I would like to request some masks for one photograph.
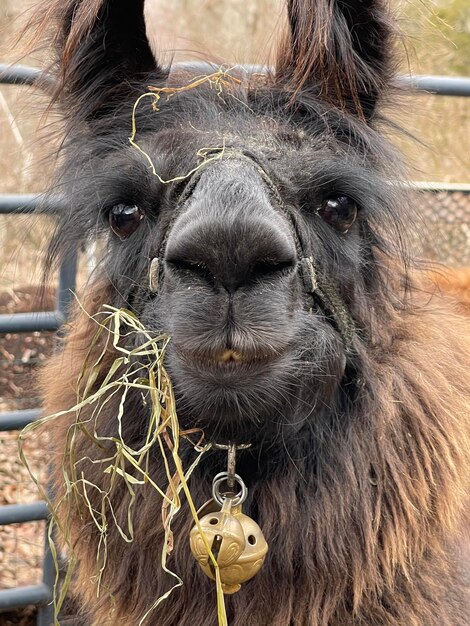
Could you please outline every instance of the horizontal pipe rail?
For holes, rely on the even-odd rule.
[[[48,519],[49,513],[47,505],[45,501],[39,501],[34,503],[2,505],[0,508],[0,526],[36,521],[40,521]]]
[[[37,585],[20,587],[2,590],[0,592],[0,611],[4,611],[10,609],[16,609],[32,605],[36,605],[41,606],[50,603],[52,600],[52,591],[48,586],[42,583]]]
[[[42,74],[41,70],[28,66],[16,65],[0,64],[0,83],[17,85],[21,84],[26,85],[33,85],[41,78]]]
[[[26,332],[49,331],[54,331],[58,330],[65,320],[64,314],[59,311],[42,311],[40,312],[21,313],[9,314],[0,314],[0,333],[17,333]]]
[[[413,75],[411,76],[401,76],[397,78],[397,84],[401,86],[407,86],[422,92],[443,96],[470,97],[470,78],[465,77],[443,76]],[[0,64],[0,83],[16,85],[35,85],[49,89],[57,83],[53,77],[45,74],[39,69],[25,66]],[[202,73],[207,72],[213,72],[217,65],[203,62],[181,62],[173,65],[173,69],[185,68],[192,69]],[[239,67],[246,70],[247,74],[254,73],[267,72],[266,66],[247,65]]]
[[[470,97],[470,78],[462,77],[436,76],[417,75],[413,76],[400,78],[398,82],[402,82],[419,91],[441,96],[466,97]]]
[[[34,213],[38,208],[37,196],[33,194],[4,194],[0,196],[0,214],[21,213]]]
[[[32,194],[0,194],[0,214],[6,215],[7,214],[50,214],[55,215],[65,204],[59,197],[48,197],[46,201],[42,195]]]
[[[3,413],[0,413],[0,432],[5,431],[3,432],[10,431],[21,430],[41,416],[41,412],[40,409],[28,409],[24,410],[21,410]]]
[[[14,85],[40,86],[38,87],[49,89],[57,83],[54,78],[45,74],[42,70],[28,66],[16,65],[0,64],[0,83]]]
[[[410,188],[425,192],[431,192],[439,193],[443,192],[450,193],[455,193],[459,192],[465,194],[465,195],[470,194],[470,184],[462,183],[443,183],[437,182],[419,181],[415,181],[410,184]]]

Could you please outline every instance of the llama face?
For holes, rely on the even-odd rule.
[[[137,120],[139,146],[148,157],[128,145],[126,134],[105,151],[107,139],[96,139],[96,151],[77,189],[76,209],[86,223],[100,223],[110,249],[102,264],[115,293],[115,305],[131,307],[148,329],[171,335],[166,361],[175,389],[180,420],[185,427],[203,427],[207,434],[242,441],[259,437],[294,434],[333,403],[351,355],[334,313],[304,287],[301,264],[306,257],[312,257],[316,281],[319,272],[348,315],[364,306],[365,282],[372,274],[363,270],[370,250],[368,216],[387,202],[387,192],[366,155],[351,150],[351,144],[358,141],[358,134],[346,116],[335,119],[338,131],[325,124],[325,114],[302,119],[300,127],[287,123],[282,108],[262,117],[263,102],[244,94],[246,104],[233,103],[233,97],[215,97],[208,91],[205,102],[212,97],[215,112],[208,123],[205,109],[198,117],[176,98],[162,104],[159,113],[143,109]],[[213,161],[202,164],[197,155],[204,146],[214,146]],[[158,259],[157,286],[151,284],[149,274],[153,259]],[[193,174],[171,183],[161,183],[194,170]],[[158,176],[150,171],[149,158]]]
[[[165,362],[171,374],[183,427],[203,427],[207,436],[240,440],[292,434],[353,397],[358,379],[357,339],[373,340],[371,300],[383,292],[382,274],[374,256],[383,246],[382,232],[395,223],[395,196],[382,181],[379,164],[386,148],[372,127],[377,102],[388,79],[388,60],[382,48],[389,36],[387,18],[370,2],[351,7],[338,2],[338,11],[325,16],[328,32],[315,32],[324,21],[320,13],[314,21],[307,3],[289,2],[290,43],[280,50],[275,74],[257,77],[244,70],[216,72],[220,81],[209,80],[214,68],[196,69],[176,67],[169,75],[153,57],[146,38],[142,2],[136,2],[131,13],[125,2],[78,2],[71,0],[50,10],[60,23],[59,52],[63,80],[57,95],[69,116],[64,165],[59,183],[72,207],[60,224],[53,246],[71,247],[104,234],[108,252],[97,272],[108,286],[113,305],[131,308],[150,330],[172,335]],[[134,123],[136,147],[128,144]],[[149,96],[159,92],[158,104]],[[316,44],[305,49],[306,40]]]

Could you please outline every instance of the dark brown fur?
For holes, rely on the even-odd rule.
[[[393,74],[392,31],[383,1],[289,1],[290,34],[275,71],[258,84],[240,84],[220,94],[206,86],[161,100],[158,114],[143,107],[138,116],[139,137],[166,179],[191,169],[200,145],[227,146],[242,157],[207,167],[181,208],[179,187],[157,185],[144,160],[127,146],[132,105],[148,84],[164,86],[168,73],[153,60],[145,36],[141,2],[54,0],[39,21],[54,22],[59,81],[56,97],[68,124],[64,166],[58,185],[70,199],[51,249],[52,257],[101,232],[109,250],[84,296],[84,308],[92,315],[106,303],[132,308],[152,330],[172,333],[167,363],[175,385],[178,412],[184,427],[201,426],[209,439],[251,438],[254,447],[239,454],[237,469],[250,489],[245,511],[259,522],[271,547],[262,571],[226,602],[229,626],[468,626],[470,619],[467,564],[470,473],[470,434],[468,372],[468,321],[451,310],[443,298],[427,296],[428,289],[409,285],[408,259],[403,242],[406,202],[387,180],[396,165],[378,131],[379,107]],[[78,504],[67,518],[79,563],[73,587],[86,623],[134,626],[172,583],[159,566],[164,534],[161,516],[162,500],[150,486],[137,486],[133,518],[135,541],[127,544],[109,524],[108,560],[99,597],[96,593],[96,557],[100,535]],[[191,517],[186,503],[174,522],[175,546],[169,564],[185,581],[146,621],[151,626],[213,626],[217,623],[214,585],[201,573],[187,546]],[[253,358],[251,378],[224,390],[202,384],[178,362],[177,348],[190,343],[201,363],[215,357],[220,346],[216,314],[239,291],[250,306],[238,308],[238,331],[230,336]],[[76,403],[78,381],[96,327],[80,310],[75,311],[63,351],[50,360],[42,375],[46,414],[62,410]],[[314,300],[304,293],[296,268],[305,248],[324,273],[339,307],[335,313],[315,291]],[[319,216],[323,201],[340,193],[352,196],[361,209],[349,232],[339,234]],[[121,202],[140,202],[145,216],[135,234],[122,242],[109,231],[105,213]],[[224,453],[213,451],[204,458],[189,482],[197,506],[208,500],[213,476],[225,466]],[[108,454],[84,436],[78,436],[76,454],[86,478],[105,487],[110,477],[91,462]],[[63,491],[64,444],[75,416],[58,421],[51,450],[58,498]],[[147,417],[139,397],[131,396],[125,408],[124,440],[141,442]],[[299,244],[292,266],[272,250],[243,265],[258,245],[267,247],[274,240]],[[147,293],[148,260],[161,254],[164,270],[158,295]],[[130,496],[123,482],[115,481],[112,497],[119,521],[126,520]],[[116,434],[116,401],[105,404],[97,420],[101,434]],[[266,372],[255,363],[269,349],[282,353],[289,365]],[[349,347],[337,319],[347,311],[355,330]],[[274,404],[258,422],[249,410],[261,397]],[[161,482],[166,473],[157,453],[148,471]],[[181,456],[186,466],[194,450],[182,441]],[[235,210],[232,232],[219,219]],[[196,242],[196,258],[183,255]],[[294,412],[288,394],[300,396]],[[89,493],[93,505],[100,506],[95,492]],[[183,80],[176,69],[171,85]],[[294,385],[284,384],[294,371]],[[263,374],[266,388],[255,382]],[[261,234],[253,240],[253,224]]]

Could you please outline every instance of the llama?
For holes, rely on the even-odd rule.
[[[289,31],[279,48],[275,68],[266,72],[186,66],[163,67],[152,54],[144,31],[143,0],[48,0],[37,20],[39,32],[53,28],[59,85],[54,97],[66,125],[57,185],[67,202],[51,247],[51,261],[94,237],[106,241],[106,252],[75,311],[61,352],[49,361],[42,375],[46,414],[66,410],[76,403],[78,381],[93,359],[93,315],[106,304],[130,310],[150,331],[171,336],[164,360],[173,385],[181,428],[202,430],[207,442],[251,445],[237,453],[237,470],[249,489],[244,511],[259,523],[270,546],[262,570],[238,592],[225,598],[228,623],[234,626],[467,626],[470,622],[467,566],[470,462],[467,361],[469,327],[436,296],[432,302],[414,277],[405,242],[407,195],[392,178],[400,171],[397,159],[381,134],[381,108],[391,95],[394,76],[394,26],[383,0],[287,0]],[[73,591],[82,623],[137,625],[170,586],[159,560],[165,536],[161,495],[136,483],[133,513],[134,542],[127,543],[110,523],[107,562],[97,594],[95,569],[100,534],[76,503],[67,521],[78,561]],[[169,563],[185,583],[148,614],[144,622],[153,626],[211,626],[217,623],[212,584],[192,557],[186,540],[192,523],[186,502],[173,524],[174,544]],[[214,446],[203,458],[190,478],[191,493],[198,507],[208,499],[213,477],[225,466],[226,453]],[[123,437],[138,447],[145,437],[148,409],[138,393],[129,394],[124,408]],[[80,433],[75,441],[85,477],[99,487],[110,480],[96,461],[108,452]],[[73,414],[56,423],[51,450],[57,501],[64,490],[62,467],[67,438],[75,418]],[[117,435],[117,400],[109,399],[98,416],[107,436]],[[124,481],[116,481],[112,489],[118,518],[126,517],[130,495]],[[151,455],[148,470],[151,477],[165,476],[162,458]],[[182,440],[180,454],[184,463],[192,456],[193,446]],[[102,360],[110,366],[118,353],[111,347]],[[98,494],[90,490],[91,505],[99,509]],[[128,143],[134,121],[133,146]]]

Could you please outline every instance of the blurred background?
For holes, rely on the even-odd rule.
[[[230,63],[272,63],[276,41],[285,24],[284,3],[279,0],[147,0],[147,25],[152,44],[159,59],[171,60],[211,58]],[[421,141],[414,141],[402,133],[390,138],[406,154],[410,180],[449,183],[470,183],[470,99],[442,97],[421,94],[407,97],[397,104],[392,114],[397,123]],[[470,76],[470,4],[468,0],[392,0],[392,5],[404,36],[401,45],[402,73]],[[55,161],[50,157],[54,134],[49,125],[54,120],[44,118],[44,102],[39,94],[31,88],[0,85],[0,193],[24,193],[41,192],[46,188]],[[38,310],[45,307],[53,308],[53,289],[40,292],[41,264],[45,244],[52,228],[51,221],[24,216],[0,216],[0,313]],[[30,373],[52,350],[52,334],[34,333],[27,336],[11,333],[0,338],[0,411],[35,407],[39,401]],[[0,588],[20,584],[33,584],[38,577],[42,548],[40,524],[0,528]],[[47,62],[47,54],[44,50],[23,58],[20,33],[36,0],[0,0],[0,63],[18,62],[43,68]],[[0,504],[32,500],[38,496],[27,477],[25,469],[16,461],[16,433],[0,433]],[[467,195],[466,217],[458,226],[468,240],[470,208]],[[32,461],[37,457],[36,469],[41,468],[41,452],[31,449]]]

